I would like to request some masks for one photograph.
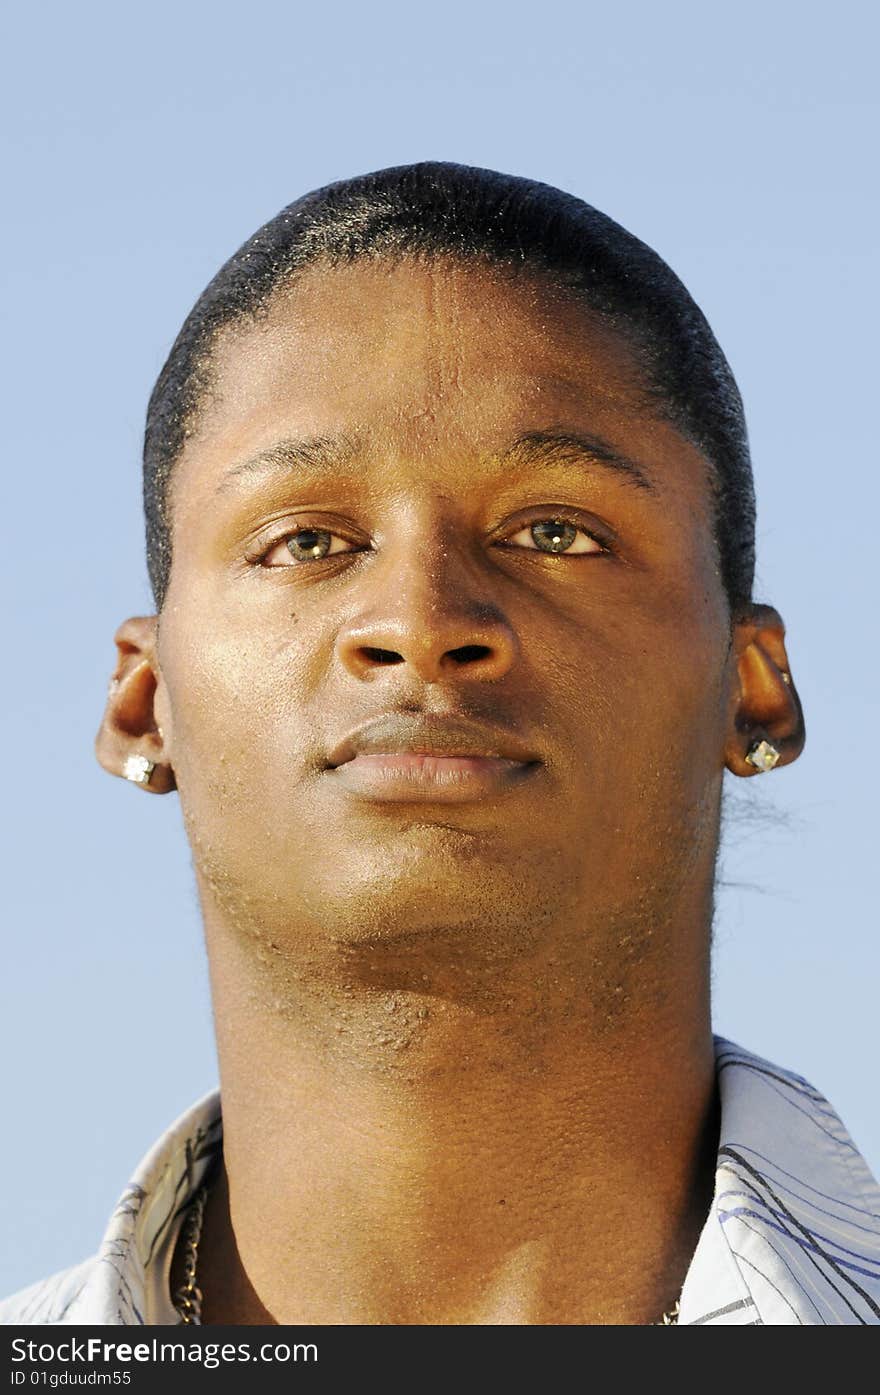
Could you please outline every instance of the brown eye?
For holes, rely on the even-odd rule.
[[[601,553],[607,550],[600,540],[591,534],[584,528],[568,520],[552,518],[533,522],[509,537],[507,542],[528,547],[528,542],[520,544],[516,540],[524,536],[534,545],[530,550],[536,550],[551,554],[559,554],[580,555],[586,553]]]

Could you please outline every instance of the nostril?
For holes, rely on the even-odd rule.
[[[482,645],[466,645],[450,651],[450,656],[454,662],[461,664],[468,663],[486,657],[490,652],[489,647]]]
[[[399,653],[379,648],[365,647],[361,651],[370,661],[385,664],[392,664],[402,662],[402,657]]]

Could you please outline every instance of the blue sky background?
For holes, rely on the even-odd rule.
[[[875,615],[878,499],[876,435],[877,11],[866,4],[596,4],[292,5],[215,3],[63,6],[56,2],[8,14],[1,131],[6,213],[2,226],[5,546],[3,875],[6,888],[0,1039],[5,1144],[0,1152],[0,1294],[92,1254],[131,1171],[164,1126],[217,1080],[210,1005],[194,881],[176,795],[157,800],[102,772],[92,753],[121,619],[152,610],[144,557],[139,452],[146,398],[185,314],[216,268],[258,225],[299,194],[337,178],[411,160],[443,158],[532,176],[584,196],[655,247],[682,277],[708,316],[741,384],[752,438],[759,508],[757,597],[780,609],[809,730],[805,754],[792,768],[732,785],[716,921],[716,1030],[810,1077],[838,1108],[875,1171],[880,1170],[876,1051],[879,968],[875,899],[878,757],[873,737],[878,665]]]

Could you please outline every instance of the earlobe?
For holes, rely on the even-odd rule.
[[[779,613],[770,605],[754,604],[736,626],[734,649],[736,666],[729,716],[725,763],[732,773],[742,776],[764,773],[795,760],[805,745],[805,725],[802,709],[793,681],[784,641],[785,627]]]
[[[120,625],[114,637],[118,652],[116,667],[109,684],[105,710],[95,741],[95,752],[100,765],[109,772],[138,784],[154,793],[165,793],[177,787],[166,749],[166,736],[156,720],[156,697],[160,674],[156,653],[156,616],[129,618]]]

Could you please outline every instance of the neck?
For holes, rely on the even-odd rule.
[[[363,947],[320,964],[289,961],[206,914],[223,1106],[225,1168],[206,1209],[199,1268],[205,1323],[242,1322],[392,1324],[656,1322],[677,1296],[710,1202],[718,1128],[703,919],[673,926],[621,969],[620,935],[605,947],[558,936],[551,949],[490,970],[450,955],[441,934],[421,946]]]

